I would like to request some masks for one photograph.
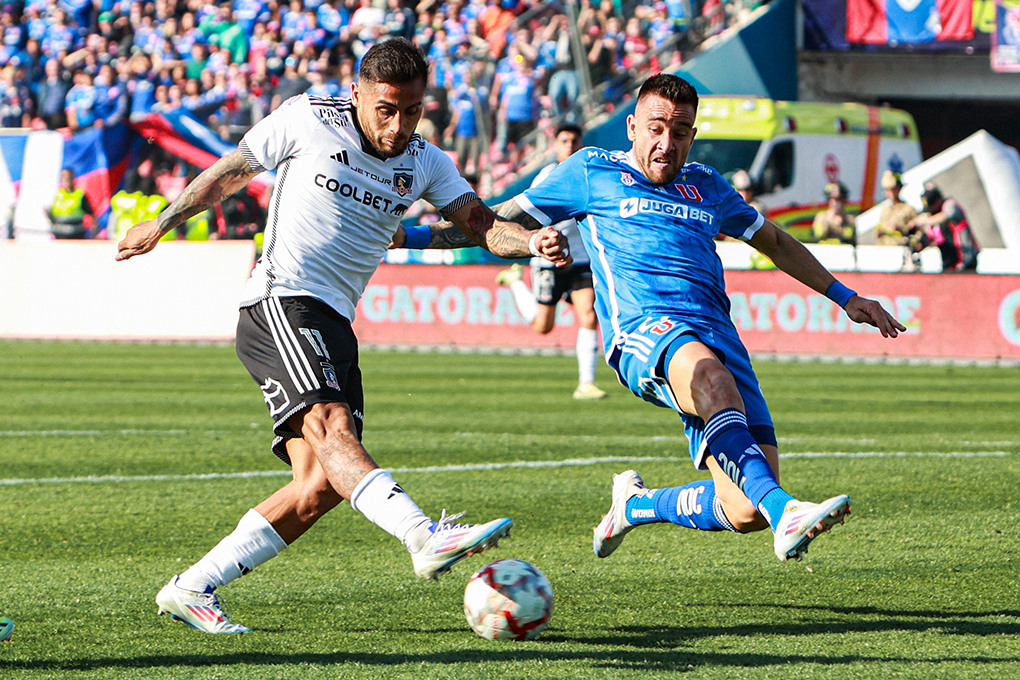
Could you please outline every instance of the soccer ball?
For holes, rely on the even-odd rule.
[[[549,580],[537,567],[525,561],[513,559],[501,559],[487,565],[472,576],[465,589],[464,602],[465,615],[470,626],[480,636],[489,640],[534,640],[546,627],[553,612],[553,592]]]

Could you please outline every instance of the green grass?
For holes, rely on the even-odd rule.
[[[1020,369],[772,363],[757,366],[781,439],[783,486],[807,500],[847,492],[855,499],[852,520],[817,542],[803,563],[780,564],[772,554],[770,535],[705,534],[662,524],[641,528],[607,561],[591,555],[590,528],[607,508],[610,478],[630,463],[420,473],[414,467],[625,456],[656,458],[632,464],[653,487],[695,480],[675,415],[631,397],[602,366],[599,380],[611,397],[598,403],[570,400],[576,369],[573,358],[365,353],[367,446],[385,468],[409,468],[396,477],[427,513],[467,510],[469,521],[507,514],[515,518],[514,536],[497,550],[459,565],[437,585],[419,581],[402,547],[344,504],[279,557],[224,589],[234,619],[255,629],[244,636],[207,636],[155,615],[154,592],[229,532],[243,513],[282,484],[286,477],[231,479],[0,484],[0,612],[17,622],[12,642],[0,644],[0,678],[664,678],[1020,678]],[[258,392],[229,347],[0,342],[0,380],[4,418],[0,428],[0,480],[286,470],[269,451],[269,419]],[[540,566],[555,586],[556,608],[551,626],[538,641],[490,644],[469,632],[459,603],[467,576],[491,557],[519,557]]]

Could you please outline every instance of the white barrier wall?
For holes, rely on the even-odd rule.
[[[22,242],[0,241],[0,338],[26,338],[146,340],[228,340],[234,337],[242,288],[250,272],[256,251],[252,241],[190,242],[161,242],[154,251],[124,262],[115,262],[116,244],[111,242],[75,241]]]

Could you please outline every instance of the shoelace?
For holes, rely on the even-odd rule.
[[[463,516],[466,513],[462,512],[456,513],[448,516],[445,509],[443,509],[440,518],[436,524],[436,528],[433,534],[438,534],[442,532],[451,531],[468,527],[471,525],[461,524],[451,524],[450,522]]]

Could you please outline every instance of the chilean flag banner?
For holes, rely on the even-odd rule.
[[[849,43],[880,44],[916,44],[937,41],[973,40],[972,0],[847,0],[847,17],[846,36]]]

